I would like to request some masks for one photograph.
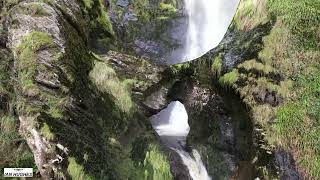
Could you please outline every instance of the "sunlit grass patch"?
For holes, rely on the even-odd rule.
[[[276,123],[274,127],[279,138],[279,142],[286,148],[294,148],[299,155],[300,163],[305,167],[309,174],[313,177],[320,177],[320,173],[319,169],[320,165],[320,137],[320,95],[320,69],[311,76],[301,76],[295,84],[297,89],[302,89],[302,91],[295,91],[300,94],[297,99],[286,104],[280,107],[276,115],[277,119]]]
[[[50,129],[50,128],[47,123],[44,123],[40,131],[41,131],[42,135],[48,139],[48,140],[52,140],[56,137],[55,136],[51,130]]]
[[[144,166],[145,171],[144,173],[145,179],[162,180],[168,180],[173,179],[173,177],[170,170],[170,165],[168,160],[164,153],[160,151],[159,146],[154,144],[150,144],[152,145],[149,145],[149,150],[146,155],[143,166]]]
[[[274,70],[272,66],[267,64],[263,64],[259,62],[257,62],[254,58],[253,60],[249,60],[244,62],[239,65],[238,64],[238,68],[242,68],[246,70],[247,71],[255,70],[259,72],[261,74],[267,75],[273,72],[274,72]]]
[[[125,112],[129,114],[133,112],[132,111],[134,107],[134,103],[132,102],[131,95],[126,83],[120,81],[117,76],[116,72],[104,62],[96,61],[94,67],[90,73],[90,77],[92,81],[101,92],[104,92],[110,94],[115,100],[115,102],[119,109],[123,112]]]
[[[54,43],[52,37],[48,34],[44,32],[33,31],[27,36],[23,39],[20,45],[16,48],[16,52],[18,56],[19,60],[17,66],[18,64],[18,75],[22,88],[23,91],[28,91],[33,93],[34,95],[39,93],[38,87],[35,85],[34,80],[35,75],[37,68],[37,60],[36,51],[41,50],[39,49],[53,47]]]
[[[222,62],[222,58],[221,55],[219,55],[217,56],[213,59],[211,67],[211,71],[213,72],[216,77],[220,77],[222,70],[222,66],[223,66]]]
[[[174,13],[178,10],[171,4],[163,3],[161,1],[160,6],[160,10],[167,11],[170,13]]]
[[[236,83],[239,78],[239,73],[237,69],[235,69],[230,72],[225,74],[221,77],[219,79],[219,83],[224,86],[230,86],[230,87],[234,85],[234,83]]]
[[[291,31],[297,38],[300,45],[307,49],[319,49],[320,45],[319,22],[320,24],[320,6],[318,0],[302,0],[298,1],[292,0],[270,0],[268,4],[269,9],[273,15],[280,16],[284,19],[284,21]]]
[[[263,24],[269,21],[268,13],[267,8],[267,0],[241,0],[236,14],[234,20],[235,25],[238,29],[248,31],[258,26],[258,25]]]
[[[70,175],[72,179],[77,180],[93,180],[94,178],[86,173],[84,167],[82,165],[78,164],[75,158],[74,157],[70,157],[69,156],[68,161],[69,162],[67,170]]]

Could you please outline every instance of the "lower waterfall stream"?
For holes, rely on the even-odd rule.
[[[186,110],[183,104],[178,101],[172,101],[168,106],[168,107],[161,111],[157,114],[151,117],[151,123],[154,129],[160,137],[162,143],[179,154],[184,164],[188,169],[190,176],[195,180],[211,180],[203,163],[200,155],[197,150],[193,149],[190,153],[186,151],[186,139],[190,129],[188,122],[188,115]]]

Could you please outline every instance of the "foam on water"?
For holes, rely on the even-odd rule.
[[[154,129],[160,137],[161,141],[167,146],[179,154],[183,162],[187,167],[189,171],[191,177],[195,180],[211,180],[202,161],[199,153],[194,149],[193,149],[191,154],[185,151],[186,139],[190,129],[188,122],[188,117],[187,112],[183,104],[178,101],[174,101],[169,104],[168,107],[152,117],[151,119],[151,123]]]

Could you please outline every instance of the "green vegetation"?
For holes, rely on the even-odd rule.
[[[103,0],[82,0],[84,7],[83,9],[86,14],[90,17],[90,21],[91,25],[90,28],[92,28],[91,31],[91,33],[95,33],[99,28],[101,30],[98,32],[105,31],[102,33],[106,33],[104,35],[108,37],[112,36],[114,33],[110,19],[108,14],[107,9],[105,6],[105,1]]]
[[[172,64],[171,69],[173,73],[173,74],[178,75],[182,75],[182,76],[186,75],[191,76],[189,75],[193,75],[194,71],[194,66],[190,63],[183,63],[179,64],[173,65]]]
[[[266,65],[262,63],[258,62],[254,59],[253,60],[249,60],[244,62],[239,65],[238,64],[238,68],[242,68],[246,70],[246,71],[250,71],[252,70],[257,71],[261,74],[267,75],[273,72],[274,70],[272,66],[267,64]]]
[[[94,1],[92,0],[83,0],[83,2],[85,6],[86,9],[91,9],[94,3]]]
[[[6,115],[4,115],[0,117],[0,174],[2,174],[2,171],[4,167],[32,167],[36,169],[34,162],[33,154],[30,151],[24,139],[19,135],[18,130],[18,121],[15,117]]]
[[[290,149],[293,148],[298,153],[297,157],[300,161],[303,167],[307,168],[310,177],[320,177],[320,138],[319,140],[320,132],[320,99],[319,95],[320,85],[320,69],[318,69],[309,76],[300,76],[295,85],[299,90],[295,93],[299,93],[297,100],[291,101],[279,108],[276,115],[277,121],[274,127],[276,131],[277,141],[283,146]]]
[[[320,84],[320,69],[319,65],[320,53],[319,49],[320,45],[320,3],[316,0],[303,0],[299,1],[289,0],[271,0],[267,1],[241,0],[234,22],[237,28],[244,31],[252,30],[256,27],[269,21],[274,23],[268,36],[263,37],[263,48],[255,59],[245,61],[237,67],[240,73],[227,74],[223,75],[220,79],[220,83],[225,84],[225,82],[234,82],[233,86],[243,99],[243,100],[251,109],[254,120],[264,128],[266,141],[276,147],[280,147],[285,149],[293,154],[300,170],[309,179],[320,179],[320,138],[320,98],[319,94]],[[274,107],[267,103],[257,102],[256,96],[260,94],[264,95],[265,90],[276,92],[284,101],[276,107]],[[236,82],[232,79],[238,79],[234,78],[236,74],[240,79]]]
[[[99,61],[95,61],[95,64],[93,69],[90,73],[90,77],[92,81],[98,88],[101,92],[104,92],[110,94],[114,99],[117,106],[121,111],[129,114],[133,112],[134,106],[133,102],[132,102],[130,93],[129,89],[126,88],[127,86],[125,82],[121,82],[118,78],[117,75],[114,70],[105,63]]]
[[[170,170],[170,165],[166,156],[159,150],[159,146],[152,144],[151,144],[149,148],[149,150],[146,154],[146,156],[143,165],[145,180],[149,179],[158,180],[168,180],[173,179],[173,177]]]
[[[216,56],[213,60],[211,67],[211,71],[214,73],[215,77],[220,77],[222,69],[223,64],[222,63],[222,59],[221,55],[217,55],[219,56]]]
[[[269,0],[241,0],[239,5],[238,10],[234,18],[234,23],[239,30],[241,30],[248,31],[253,29],[259,25],[268,22],[269,18],[268,17],[268,13],[266,5],[268,1]]]
[[[19,78],[23,91],[28,91],[27,93],[34,95],[38,94],[39,92],[38,88],[34,83],[34,77],[36,72],[37,66],[37,62],[36,51],[37,51],[44,48],[54,47],[53,39],[47,34],[48,33],[33,31],[35,32],[31,32],[28,36],[24,38],[19,46],[16,50],[19,59],[18,68],[19,74]]]
[[[75,158],[73,157],[69,157],[68,160],[69,164],[67,170],[73,180],[91,180],[95,179],[91,176],[85,173],[84,168],[84,167],[77,163]]]
[[[44,123],[43,126],[40,131],[41,131],[42,135],[48,139],[46,140],[52,140],[56,137],[55,136],[51,131],[50,128],[47,123]]]
[[[233,83],[236,83],[239,78],[239,73],[237,69],[236,69],[232,70],[232,71],[225,74],[221,77],[219,79],[219,83],[222,85],[227,87],[227,86],[231,87],[235,84]]]
[[[24,5],[19,5],[22,7],[19,7],[24,13],[29,15],[36,16],[45,16],[49,15],[49,14],[45,8],[43,3],[39,2],[35,2],[33,3],[32,3]]]
[[[160,10],[166,11],[170,13],[176,13],[177,11],[177,9],[171,4],[169,4],[163,3],[161,1],[160,6]]]
[[[319,29],[320,19],[319,20],[320,12],[320,4],[318,0],[301,0],[297,2],[293,0],[269,0],[268,5],[269,9],[272,14],[278,17],[282,17],[285,23],[289,28],[294,35],[296,35],[298,42],[302,44],[304,48],[311,49],[319,49],[320,45],[320,33]]]

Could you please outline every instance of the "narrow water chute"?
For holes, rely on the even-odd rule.
[[[192,151],[190,155],[185,149],[186,139],[190,129],[188,122],[188,117],[187,112],[183,104],[178,101],[174,101],[168,105],[168,107],[152,117],[151,119],[151,123],[154,129],[160,137],[161,141],[168,147],[173,150],[177,152],[181,158],[183,162],[187,167],[190,175],[194,180],[209,180],[211,179],[207,172],[205,167],[202,161],[199,153],[194,149]]]

